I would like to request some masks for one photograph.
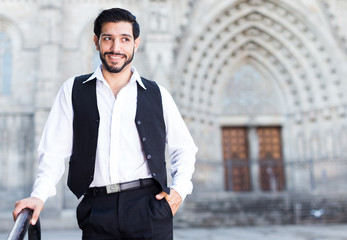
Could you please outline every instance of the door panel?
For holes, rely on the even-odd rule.
[[[281,191],[285,189],[285,180],[283,163],[282,152],[281,135],[281,131],[280,127],[258,127],[257,131],[259,142],[259,150],[260,178],[260,182],[261,190],[266,191]]]
[[[251,189],[251,184],[249,163],[248,146],[247,132],[247,128],[243,127],[226,127],[222,129],[223,141],[223,149],[225,172],[225,178],[226,180],[225,185],[227,191],[233,191],[237,192],[250,191]]]

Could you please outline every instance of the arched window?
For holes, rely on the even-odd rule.
[[[0,95],[10,95],[11,93],[12,63],[12,45],[11,40],[8,35],[4,32],[0,32]]]

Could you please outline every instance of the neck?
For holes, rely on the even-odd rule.
[[[128,84],[132,75],[131,68],[131,66],[128,66],[124,68],[121,72],[117,73],[111,73],[107,71],[103,65],[102,66],[102,73],[105,79],[108,83],[114,95],[117,96],[117,95],[122,88]]]

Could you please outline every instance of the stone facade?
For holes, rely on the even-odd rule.
[[[30,194],[37,166],[36,150],[50,107],[61,84],[69,77],[93,71],[98,62],[98,56],[92,41],[92,30],[93,20],[102,9],[113,7],[127,8],[136,15],[140,24],[142,43],[135,59],[135,65],[143,76],[157,81],[171,92],[199,148],[194,178],[195,192],[223,193],[225,203],[243,194],[232,191],[225,192],[226,171],[223,152],[224,146],[222,135],[222,127],[242,127],[246,129],[250,162],[249,169],[252,186],[247,196],[272,195],[276,188],[263,192],[260,182],[259,143],[256,130],[260,127],[275,126],[281,129],[281,147],[285,184],[284,194],[288,193],[333,195],[346,193],[347,147],[347,33],[345,29],[347,5],[345,0],[97,0],[1,0],[0,6],[0,216],[1,228],[8,228],[14,201]],[[48,222],[55,218],[62,219],[62,226],[76,226],[72,217],[77,202],[66,187],[65,175],[59,184],[57,196],[48,200],[44,216]],[[187,207],[195,200],[188,197]]]

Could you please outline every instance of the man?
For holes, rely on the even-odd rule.
[[[114,8],[102,11],[94,23],[94,40],[96,48],[99,52],[102,64],[91,74],[69,79],[62,86],[51,109],[39,147],[39,169],[31,197],[17,202],[13,213],[15,220],[22,208],[30,208],[34,210],[31,224],[35,224],[47,198],[56,194],[55,186],[63,174],[65,168],[63,159],[70,158],[69,166],[68,185],[77,198],[84,197],[77,208],[77,218],[83,239],[147,239],[160,240],[173,239],[172,228],[172,219],[184,199],[192,190],[191,176],[194,170],[195,156],[197,149],[184,123],[170,94],[162,87],[151,81],[142,78],[131,64],[140,43],[140,29],[135,17],[125,9]],[[168,189],[167,182],[165,160],[165,144],[171,157],[172,186]]]

